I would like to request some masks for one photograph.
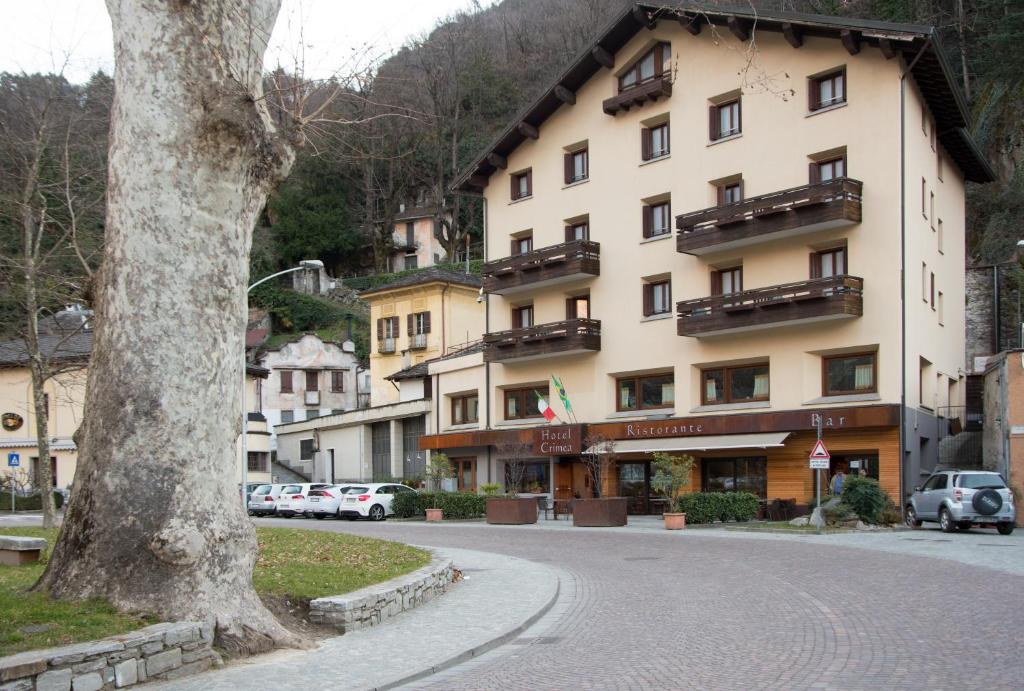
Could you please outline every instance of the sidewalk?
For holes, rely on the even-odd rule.
[[[261,686],[280,691],[319,688],[384,689],[414,681],[469,659],[515,637],[550,609],[559,594],[559,573],[549,566],[502,555],[459,549],[443,549],[443,553],[451,556],[465,577],[442,597],[375,627],[324,640],[315,651],[281,651],[229,664],[221,669],[175,681],[148,685],[153,690],[222,691]]]

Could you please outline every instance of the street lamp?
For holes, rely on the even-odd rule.
[[[242,480],[241,495],[244,511],[248,511],[248,498],[247,494],[248,474],[247,442],[248,414],[246,403],[247,378],[246,373],[247,364],[246,349],[246,333],[243,333],[243,345],[242,390],[242,421],[241,446]],[[303,260],[295,267],[269,275],[248,286],[247,295],[256,287],[269,280],[291,273],[303,270],[321,270],[325,266],[321,260]]]

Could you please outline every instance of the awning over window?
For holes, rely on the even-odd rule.
[[[615,441],[613,454],[637,453],[708,451],[739,449],[762,449],[783,447],[785,439],[789,436],[789,432],[776,432],[772,433],[722,435],[623,440]],[[586,449],[585,454],[608,453],[607,448],[596,448],[603,445],[596,445]]]

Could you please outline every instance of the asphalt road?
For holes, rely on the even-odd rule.
[[[449,689],[1019,689],[1024,685],[1024,660],[1019,643],[1024,637],[1024,574],[963,563],[972,550],[1012,550],[1012,560],[1024,559],[1024,541],[980,532],[947,536],[931,531],[876,536],[880,541],[904,540],[905,549],[876,550],[797,538],[769,539],[691,530],[684,536],[648,530],[525,529],[451,523],[434,527],[422,523],[260,520],[258,525],[276,524],[347,532],[437,547],[461,547],[521,557],[557,566],[566,576],[560,605],[531,631],[482,657],[421,682],[420,687]],[[944,542],[949,536],[949,549],[959,551],[958,562],[913,554],[925,542]]]

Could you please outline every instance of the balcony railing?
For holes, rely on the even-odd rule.
[[[602,106],[605,113],[613,116],[622,111],[626,111],[635,106],[641,106],[649,101],[655,101],[662,97],[672,96],[672,83],[668,77],[660,77],[628,89],[610,98],[604,100]]]
[[[837,178],[825,182],[801,186],[677,216],[677,252],[699,255],[728,250],[782,237],[855,224],[861,222],[861,182],[850,178]]]
[[[411,339],[410,348],[414,350],[421,350],[427,348],[427,334],[414,334],[409,338]]]
[[[600,274],[600,243],[587,240],[576,240],[489,262],[484,266],[483,277],[484,290],[489,293],[508,294]]]
[[[392,337],[388,337],[378,340],[378,352],[382,354],[392,354],[396,352],[396,339]]]
[[[862,317],[862,300],[863,278],[841,275],[691,300],[677,302],[677,333],[682,336],[704,337],[821,320]]]
[[[508,362],[530,360],[567,354],[599,351],[601,347],[600,331],[601,325],[600,320],[584,319],[573,319],[563,321],[536,325],[529,327],[485,334],[484,339],[484,360],[488,362]]]

